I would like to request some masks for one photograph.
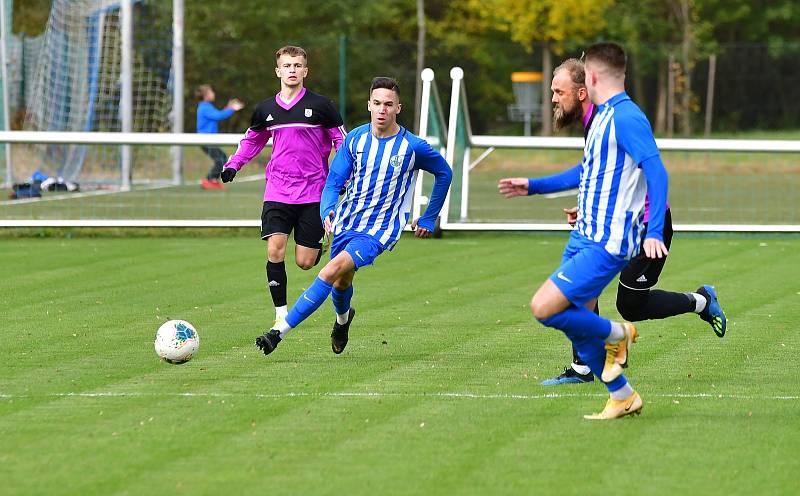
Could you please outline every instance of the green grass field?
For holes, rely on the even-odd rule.
[[[0,494],[577,494],[797,494],[800,489],[800,388],[797,381],[800,311],[800,236],[706,236],[677,234],[659,288],[689,291],[704,283],[715,283],[729,319],[728,336],[719,340],[695,314],[642,323],[627,375],[646,402],[641,417],[592,424],[581,417],[602,407],[606,396],[600,384],[545,388],[538,381],[559,372],[570,357],[565,337],[534,322],[527,307],[531,294],[557,264],[567,234],[450,234],[439,240],[405,239],[356,277],[354,304],[358,310],[347,351],[337,356],[330,351],[331,306],[326,304],[265,358],[252,342],[271,322],[272,310],[264,284],[263,247],[254,228],[251,237],[229,232],[219,236],[0,238],[3,360],[0,364]],[[156,328],[168,318],[184,318],[197,326],[202,342],[198,357],[178,367],[157,360],[152,343]],[[289,266],[291,301],[317,274]],[[613,286],[601,299],[601,311],[615,318]]]

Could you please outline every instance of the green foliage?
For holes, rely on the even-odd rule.
[[[309,55],[309,74],[305,85],[338,101],[339,87],[339,40],[341,35],[348,35],[347,56],[347,113],[350,127],[366,120],[365,104],[369,82],[377,75],[397,76],[403,90],[403,101],[413,102],[414,43],[397,41],[415,39],[414,3],[409,1],[394,3],[365,3],[355,0],[337,0],[322,2],[300,0],[289,4],[275,4],[264,2],[198,2],[186,11],[186,69],[187,93],[196,84],[209,83],[217,87],[219,102],[235,96],[247,101],[248,107],[225,125],[226,130],[241,130],[249,124],[249,113],[259,101],[273,96],[280,88],[275,72],[274,52],[283,45],[296,44],[304,47]],[[412,111],[402,116],[410,120]]]
[[[613,5],[614,0],[595,0],[591,2],[580,0],[469,0],[467,4],[471,10],[477,12],[497,28],[508,32],[512,40],[521,44],[530,51],[535,42],[550,42],[554,47],[559,47],[563,44],[586,41],[601,33],[605,27],[604,12]]]
[[[190,132],[195,126],[193,87],[208,82],[216,88],[219,106],[232,96],[244,100],[249,106],[221,125],[222,131],[239,132],[249,125],[250,115],[256,103],[277,93],[280,84],[274,74],[274,51],[285,44],[298,44],[308,49],[310,69],[307,86],[338,101],[339,97],[339,46],[341,36],[347,36],[346,101],[348,128],[368,120],[364,104],[368,84],[375,75],[392,75],[400,80],[405,111],[399,115],[401,123],[412,128],[416,59],[416,1],[366,2],[359,0],[297,0],[287,3],[240,0],[193,0],[185,5],[185,129]],[[637,80],[644,89],[639,93],[655,106],[657,73],[664,70],[667,55],[678,48],[684,35],[678,12],[683,0],[426,0],[427,38],[426,65],[435,69],[443,98],[449,94],[449,69],[456,64],[464,67],[474,132],[485,133],[507,127],[506,106],[513,101],[509,73],[520,70],[541,70],[540,57],[536,53],[544,42],[555,52],[554,63],[566,56],[579,55],[585,45],[601,38],[619,41],[627,48]],[[787,64],[800,50],[796,29],[800,22],[800,8],[795,0],[686,0],[690,8],[691,36],[691,66],[702,63],[711,54],[738,58],[734,43],[764,44],[774,65]],[[718,91],[718,112],[725,112],[718,120],[733,128],[751,125],[796,127],[798,111],[794,103],[776,107],[752,118],[760,109],[744,110],[740,106],[761,90],[762,83],[749,76],[761,69],[754,67],[738,76],[743,79],[735,84],[749,97]],[[37,35],[43,30],[49,11],[50,0],[18,0],[14,2],[14,31]],[[788,94],[798,83],[790,77],[773,81],[776,94]],[[171,1],[154,1],[149,4],[171,12]],[[703,96],[702,80],[693,78],[693,92]],[[719,59],[720,77],[728,65]]]

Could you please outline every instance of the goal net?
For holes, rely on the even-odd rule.
[[[121,5],[119,0],[54,0],[39,50],[28,95],[23,129],[41,131],[121,131]],[[132,72],[133,94],[133,132],[165,132],[171,130],[170,113],[172,109],[171,76],[172,34],[170,2],[133,0],[133,47]],[[120,147],[107,145],[50,144],[15,147],[13,175],[16,181],[26,180],[36,169],[49,176],[60,176],[70,181],[79,182],[82,187],[119,185],[121,180]],[[137,181],[167,179],[169,174],[169,152],[168,148],[134,147],[133,154]]]

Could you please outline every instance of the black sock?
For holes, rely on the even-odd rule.
[[[624,319],[634,322],[652,319],[661,319],[686,313],[694,312],[696,305],[695,299],[686,293],[672,292],[660,290],[650,290],[638,291],[619,286],[617,296],[617,308],[620,314]]]
[[[267,283],[275,307],[287,306],[287,290],[286,286],[287,282],[287,278],[284,261],[276,263],[268,261],[266,267]]]

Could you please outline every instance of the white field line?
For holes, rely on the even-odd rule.
[[[137,188],[126,191],[122,191],[110,189],[88,191],[58,194],[48,194],[46,191],[41,198],[26,198],[0,201],[0,206],[9,205],[18,205],[30,203],[38,203],[50,201],[57,201],[81,198],[95,196],[102,196],[116,194],[122,194],[135,193],[176,187],[180,185],[169,184],[143,185],[139,185]],[[246,182],[265,179],[263,174],[241,176],[241,178],[236,178],[236,182]],[[188,185],[195,184],[199,185],[201,181],[192,182],[183,184],[183,186]]]
[[[577,199],[578,189],[570,189],[572,190],[567,190],[559,192],[551,193],[543,195],[545,199],[553,199],[572,196]]]
[[[606,397],[605,393],[555,393],[533,394],[480,394],[464,392],[434,392],[430,393],[418,392],[401,393],[363,392],[307,392],[265,393],[224,393],[206,392],[166,393],[131,392],[66,392],[61,393],[27,394],[8,394],[0,393],[0,399],[41,398],[45,397],[56,398],[75,397],[84,398],[124,398],[169,397],[230,398],[258,398],[273,399],[314,397],[319,398],[435,398],[505,400],[527,400]],[[770,400],[777,401],[800,400],[800,395],[782,395],[766,396],[711,393],[669,393],[667,394],[645,394],[646,397],[674,399],[719,399],[742,400]]]

